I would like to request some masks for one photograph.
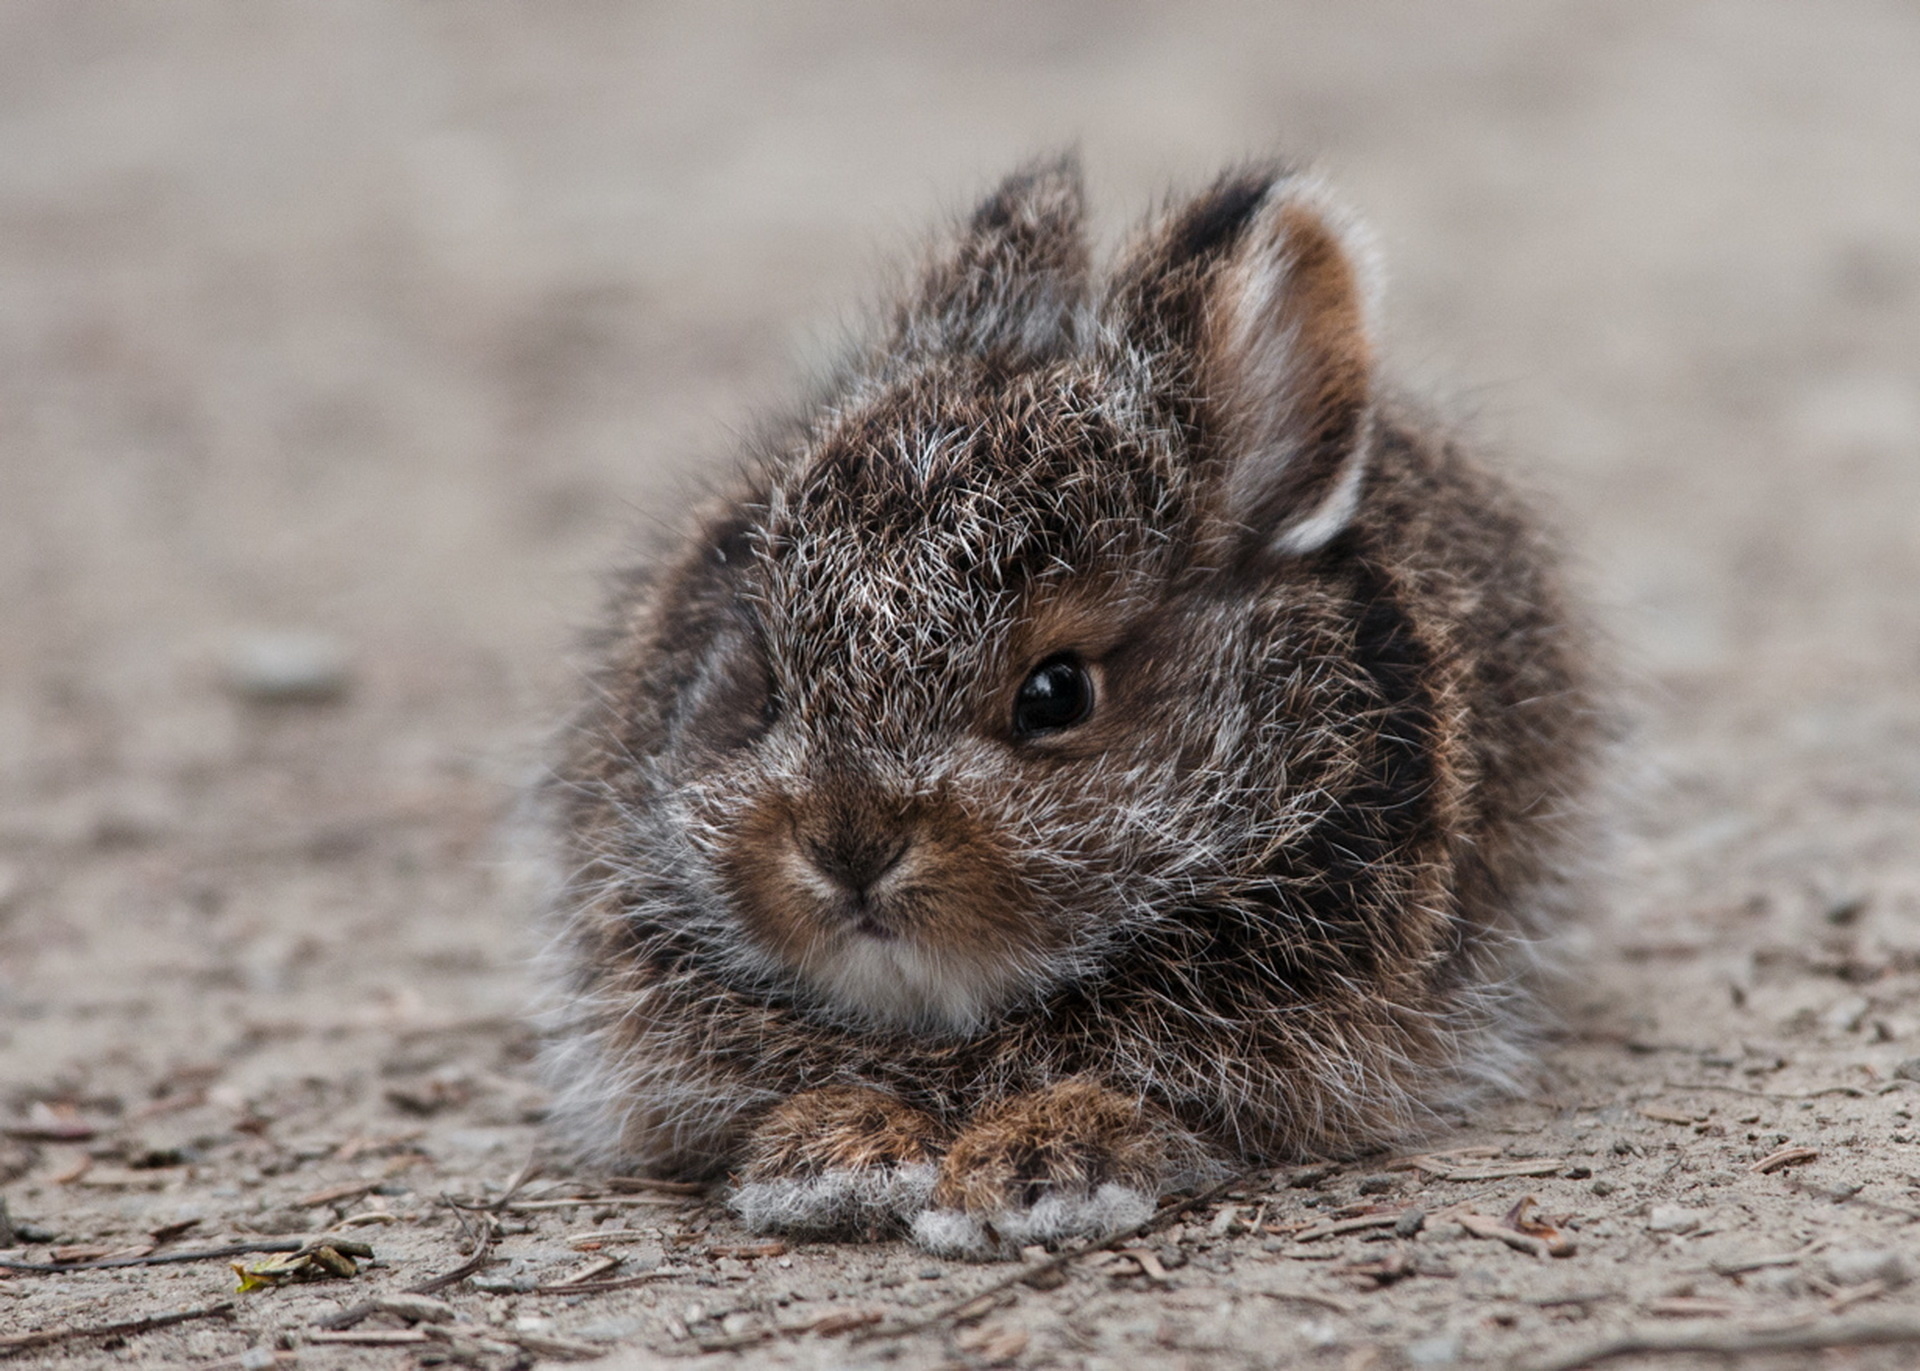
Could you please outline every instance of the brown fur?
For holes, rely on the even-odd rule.
[[[1231,175],[1143,229],[1103,283],[1086,261],[1076,170],[1062,162],[1012,177],[934,258],[880,335],[664,557],[620,586],[597,677],[548,792],[561,868],[562,987],[548,1054],[559,1126],[604,1163],[677,1175],[742,1166],[761,1179],[860,1151],[813,1091],[875,1091],[953,1135],[938,1193],[976,1208],[1036,1156],[1077,1185],[1108,1170],[1152,1189],[1196,1173],[1185,1159],[1346,1153],[1397,1137],[1468,1082],[1501,1073],[1524,1025],[1513,989],[1529,944],[1564,915],[1597,725],[1581,639],[1546,545],[1517,499],[1425,414],[1393,398],[1373,369],[1369,260],[1355,232],[1311,184],[1268,167]],[[1028,737],[1013,730],[1014,700],[1031,671],[1065,652],[1085,665],[1096,704],[1082,725]]]
[[[1169,1158],[1162,1134],[1137,1103],[1088,1082],[1074,1080],[983,1107],[954,1141],[945,1158],[933,1195],[933,1204],[974,1214],[991,1214],[1052,1193],[1088,1193],[1109,1182],[1145,1191],[1156,1190]]]
[[[886,1093],[859,1087],[831,1087],[797,1094],[770,1111],[753,1132],[742,1177],[748,1181],[817,1176],[828,1171],[929,1162],[943,1150],[945,1136],[932,1116],[908,1107]]]

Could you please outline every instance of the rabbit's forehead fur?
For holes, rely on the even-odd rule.
[[[1155,429],[1139,422],[1138,406],[1111,373],[1094,364],[1048,366],[1018,376],[993,376],[981,365],[935,365],[825,417],[804,455],[772,487],[756,537],[752,590],[773,675],[784,702],[821,728],[838,728],[855,711],[875,730],[909,721],[949,722],[972,705],[983,682],[1031,664],[1007,659],[1017,628],[1049,600],[1097,581],[1105,613],[1125,614],[1131,600],[1156,594],[1173,572],[1187,537],[1181,473]],[[1075,644],[1030,643],[1038,655]]]

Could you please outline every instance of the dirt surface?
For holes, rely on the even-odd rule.
[[[449,1356],[491,1367],[585,1351],[639,1367],[730,1342],[711,1364],[1131,1367],[1538,1365],[1630,1329],[1716,1335],[1920,1316],[1919,1102],[1920,855],[1920,11],[1899,3],[836,5],[115,5],[19,0],[0,11],[0,1069],[0,1164],[16,1262],[338,1234],[372,1246],[357,1275],[240,1294],[225,1260],[0,1278],[0,1335],[233,1305],[170,1328],[24,1351],[38,1365],[393,1367]],[[672,510],[753,411],[779,398],[902,241],[1022,156],[1078,139],[1108,228],[1245,151],[1312,152],[1378,228],[1393,271],[1390,354],[1413,383],[1455,400],[1559,509],[1639,688],[1616,877],[1566,951],[1565,1026],[1528,1093],[1390,1158],[1255,1178],[1117,1256],[1082,1257],[1052,1289],[1018,1286],[927,1330],[878,1337],[1005,1277],[893,1246],[758,1248],[715,1206],[552,1172],[498,1203],[540,1135],[523,1010],[534,937],[502,856],[504,815],[572,687],[566,652],[618,547]],[[382,1312],[346,1331],[392,1345],[327,1344],[314,1328],[328,1314],[454,1269],[489,1226],[497,1262],[439,1292],[464,1321],[437,1338]],[[1544,1256],[1495,1232],[1527,1196],[1572,1255]],[[600,1268],[624,1289],[546,1289]],[[1844,1365],[1910,1365],[1898,1347]]]

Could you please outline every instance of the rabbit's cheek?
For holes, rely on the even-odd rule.
[[[920,810],[857,851],[880,850],[853,881],[822,857],[819,843],[805,836],[805,817],[780,800],[755,805],[719,853],[719,869],[737,917],[753,945],[836,1010],[880,1024],[954,1031],[978,1029],[999,1008],[1042,980],[1056,931],[1034,912],[1038,900],[989,836],[955,812]]]

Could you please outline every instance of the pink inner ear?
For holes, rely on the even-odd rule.
[[[1373,352],[1360,266],[1340,234],[1319,209],[1280,189],[1233,258],[1210,281],[1203,359],[1210,400],[1217,407],[1228,472],[1222,499],[1224,517],[1266,535],[1269,546],[1289,554],[1310,552],[1341,532],[1357,505],[1369,428]]]

